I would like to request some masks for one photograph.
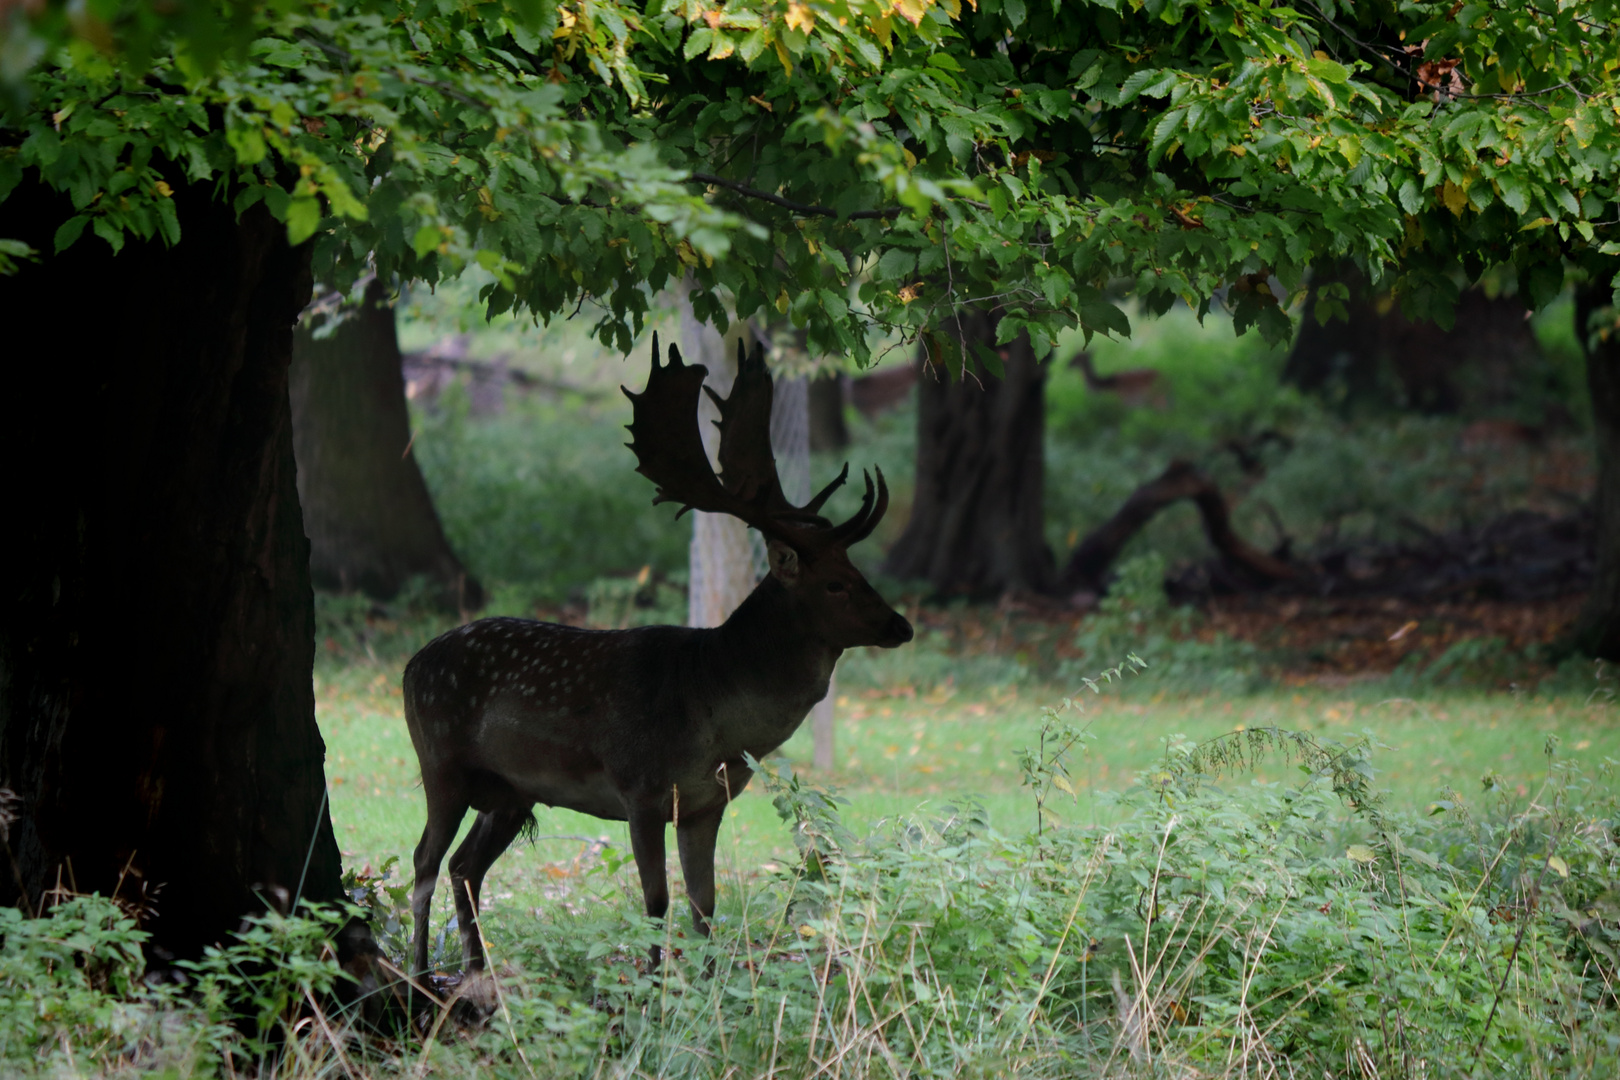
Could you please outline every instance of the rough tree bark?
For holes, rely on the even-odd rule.
[[[1610,305],[1612,294],[1606,284],[1597,283],[1580,288],[1576,295],[1576,330],[1586,352],[1587,376],[1592,405],[1596,483],[1594,504],[1596,565],[1593,583],[1576,625],[1574,643],[1584,653],[1611,661],[1620,661],[1620,314],[1609,308],[1610,326],[1592,327],[1592,317]]]
[[[886,558],[885,572],[900,578],[927,580],[938,594],[990,598],[1012,591],[1044,592],[1053,577],[1053,556],[1044,538],[1043,459],[1045,365],[1036,358],[1026,335],[998,348],[1005,368],[1003,379],[984,373],[950,382],[926,367],[919,381],[916,487],[910,521]],[[948,326],[945,333],[993,347],[997,320],[992,314],[973,311]]]
[[[312,684],[313,600],[295,478],[287,376],[294,320],[310,296],[308,250],[287,247],[284,228],[258,205],[238,218],[208,187],[175,187],[184,240],[175,247],[132,242],[117,256],[96,239],[0,280],[0,307],[50,336],[50,356],[9,367],[8,394],[18,405],[4,426],[5,496],[12,548],[0,603],[0,781],[21,799],[9,841],[17,873],[0,866],[0,899],[34,908],[57,880],[81,890],[155,898],[154,951],[186,956],[223,937],[276,890],[324,901],[340,894],[340,859],[325,804],[324,746],[315,722]],[[25,187],[0,203],[0,232],[51,252],[53,227],[73,212],[64,198]]]
[[[410,446],[411,434],[394,314],[386,287],[374,278],[361,303],[327,337],[317,338],[315,320],[307,317],[294,335],[290,388],[299,495],[311,548],[311,570],[316,586],[346,591],[355,588],[377,599],[391,599],[412,576],[426,577],[438,602],[450,611],[471,611],[483,605],[483,590],[467,573],[449,545]]]

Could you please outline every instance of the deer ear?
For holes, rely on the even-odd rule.
[[[771,574],[783,583],[790,585],[797,581],[800,573],[800,563],[798,553],[791,547],[775,539],[768,539],[767,548]]]

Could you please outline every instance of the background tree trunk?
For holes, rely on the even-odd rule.
[[[927,580],[939,594],[993,597],[1009,591],[1044,591],[1052,583],[1054,558],[1044,538],[1043,463],[1045,365],[1037,360],[1026,335],[998,348],[1006,374],[1000,379],[985,373],[950,382],[926,366],[919,380],[916,486],[912,514],[903,534],[889,552],[884,570],[895,577]],[[966,312],[944,332],[994,348],[996,317],[984,312]]]
[[[1576,332],[1585,349],[1592,408],[1596,481],[1594,504],[1596,565],[1593,583],[1576,625],[1575,644],[1584,653],[1612,661],[1620,661],[1620,313],[1610,306],[1613,293],[1604,281],[1581,287],[1576,293]],[[1595,313],[1608,325],[1599,328],[1591,325]]]
[[[483,604],[483,589],[465,570],[446,539],[414,455],[406,451],[412,439],[394,315],[385,285],[373,278],[361,303],[325,338],[317,338],[318,320],[307,316],[295,332],[290,388],[299,495],[311,548],[311,572],[316,586],[346,591],[355,588],[377,599],[391,599],[413,575],[430,581],[436,600],[450,611],[473,611]]]
[[[844,415],[845,404],[844,377],[834,373],[817,376],[810,381],[808,406],[809,418],[809,442],[811,452],[828,452],[846,449],[851,441]]]
[[[1285,366],[1283,380],[1349,407],[1404,408],[1428,413],[1489,412],[1521,408],[1523,374],[1539,359],[1539,345],[1527,320],[1525,305],[1515,296],[1490,296],[1481,288],[1468,288],[1458,297],[1454,327],[1448,331],[1431,322],[1408,320],[1393,295],[1375,293],[1355,265],[1347,261],[1320,265],[1313,273],[1313,290],[1333,281],[1348,287],[1347,320],[1331,319],[1324,327],[1308,312]]]
[[[155,896],[154,953],[188,955],[223,937],[275,890],[326,901],[340,894],[340,859],[326,808],[322,741],[315,722],[312,686],[313,600],[295,478],[287,377],[294,321],[310,296],[308,248],[288,249],[284,228],[259,205],[238,217],[204,185],[175,187],[184,240],[175,247],[132,242],[118,256],[94,238],[0,280],[0,307],[53,334],[50,356],[8,370],[14,409],[3,429],[9,532],[13,545],[0,602],[0,782],[21,797],[21,816],[9,834],[18,874],[0,866],[0,899],[34,904],[59,880],[82,891]],[[18,189],[0,207],[0,232],[50,252],[54,226],[73,212],[64,198],[36,189]]]

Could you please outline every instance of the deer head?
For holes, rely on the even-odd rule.
[[[871,534],[887,510],[888,492],[880,469],[875,483],[867,474],[861,508],[848,520],[836,526],[820,515],[821,506],[848,477],[848,466],[804,506],[793,506],[782,493],[768,434],[774,389],[765,365],[763,348],[756,346],[751,355],[738,345],[738,373],[729,397],[723,399],[704,384],[707,368],[683,363],[677,346],[670,345],[667,364],[660,364],[656,333],[647,388],[639,394],[623,389],[632,403],[631,444],[640,473],[658,485],[654,503],[673,502],[681,504],[677,517],[692,509],[729,514],[761,532],[767,542],[771,577],[781,586],[812,634],[836,649],[870,645],[893,648],[912,639],[911,625],[881,598],[848,558],[848,548]],[[707,392],[720,410],[719,476],[715,474],[703,445],[697,418],[700,391]]]

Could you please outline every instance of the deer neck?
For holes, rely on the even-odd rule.
[[[835,663],[843,651],[819,638],[813,631],[808,617],[794,597],[773,577],[767,576],[713,635],[711,656],[731,676],[724,681],[748,707],[738,710],[729,725],[736,741],[752,750],[758,745],[772,750],[794,732],[815,703],[826,694]]]

